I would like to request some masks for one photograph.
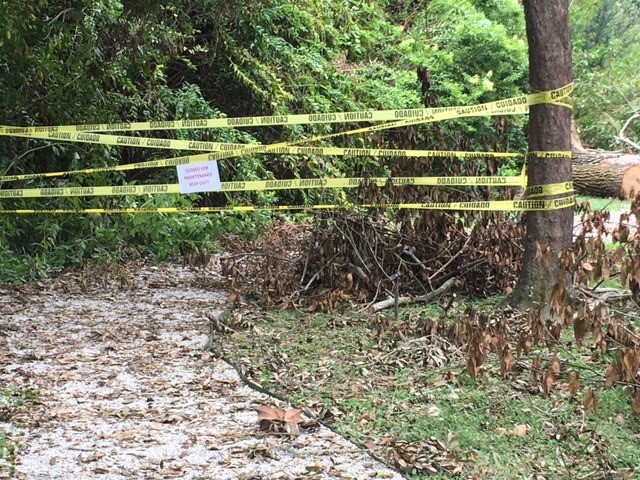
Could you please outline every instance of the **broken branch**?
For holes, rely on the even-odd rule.
[[[398,298],[398,305],[413,303],[422,303],[427,302],[444,293],[451,288],[457,279],[456,277],[450,279],[438,288],[427,294],[414,297],[405,296]],[[391,306],[395,305],[395,298],[390,298],[374,304],[370,306],[370,310],[373,314]]]

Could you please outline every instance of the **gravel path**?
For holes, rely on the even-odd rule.
[[[399,473],[392,471],[343,438],[326,429],[293,437],[267,435],[259,431],[255,407],[261,405],[287,407],[245,386],[234,369],[205,350],[208,324],[202,313],[225,302],[223,294],[193,287],[193,274],[178,267],[147,267],[138,272],[126,291],[91,287],[96,279],[78,280],[68,276],[56,281],[15,288],[0,288],[0,389],[12,386],[37,390],[39,395],[36,407],[14,413],[12,424],[21,424],[22,428],[0,423],[0,428],[8,431],[14,442],[19,442],[16,474],[8,474],[8,466],[0,463],[0,477],[34,480],[55,479],[233,479],[256,480],[403,478]]]

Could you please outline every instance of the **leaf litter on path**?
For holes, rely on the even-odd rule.
[[[126,291],[107,287],[88,289],[69,274],[54,280],[16,288],[0,287],[0,388],[11,386],[39,392],[36,404],[13,419],[16,425],[0,424],[0,429],[8,430],[19,445],[15,478],[33,480],[79,478],[113,480],[135,478],[158,479],[292,479],[404,478],[325,427],[298,433],[297,428],[288,429],[285,435],[260,431],[257,410],[274,414],[291,411],[289,406],[244,385],[234,369],[203,348],[210,332],[206,312],[224,305],[226,293],[198,288],[192,271],[175,266],[146,267],[131,272]],[[303,419],[288,412],[283,424],[297,426]]]

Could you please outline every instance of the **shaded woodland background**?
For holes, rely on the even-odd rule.
[[[353,110],[468,105],[517,95],[527,91],[527,49],[522,8],[515,0],[466,0],[461,2],[401,0],[305,1],[178,1],[166,6],[151,2],[86,1],[71,7],[60,1],[5,1],[0,2],[0,70],[1,123],[7,125],[47,125]],[[0,281],[22,281],[88,262],[110,263],[141,257],[164,259],[209,252],[213,241],[225,234],[257,235],[267,227],[271,217],[267,212],[244,215],[0,216]],[[640,28],[634,21],[640,8],[637,0],[571,2],[576,84],[575,119],[582,142],[588,147],[610,150],[626,147],[614,138],[637,107],[638,81],[634,62],[640,52]],[[521,160],[497,162],[485,159],[454,161],[432,158],[411,162],[390,158],[367,158],[252,155],[221,164],[223,180],[333,176],[402,175],[482,175],[519,173]],[[338,202],[352,198],[447,201],[511,197],[518,192],[478,188],[461,190],[407,187],[385,192],[303,191],[200,195],[77,199],[3,200],[3,208],[56,208],[301,203]],[[476,213],[443,216],[438,212],[402,212],[398,219],[404,238],[402,246],[389,249],[390,261],[368,280],[372,285],[397,266],[397,256],[410,251],[417,259],[438,258],[426,280],[451,258],[444,250],[454,251],[469,238],[467,231],[474,224],[479,240],[474,258],[460,258],[460,265],[484,261],[494,244],[487,227],[504,223],[507,237],[517,238],[520,225],[513,215]],[[496,117],[452,121],[338,140],[339,145],[459,150],[526,152],[525,117]],[[167,152],[2,138],[0,142],[0,173],[29,173],[130,163],[165,157]],[[166,136],[227,142],[272,142],[349,129],[353,125],[320,125],[171,132]],[[5,183],[3,188],[176,182],[173,169],[70,177],[58,180]],[[515,273],[510,263],[518,258],[492,260],[498,291],[509,285]],[[368,220],[384,231],[386,220],[382,212]],[[638,138],[638,123],[626,130],[630,138]],[[347,226],[353,219],[346,215],[334,220]],[[470,290],[490,294],[490,290],[468,286]]]

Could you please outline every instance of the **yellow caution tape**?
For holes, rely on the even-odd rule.
[[[236,151],[247,149],[254,153],[264,153],[273,151],[264,146],[265,150],[260,150],[260,145],[250,146],[243,144],[228,144],[216,142],[152,138],[92,133],[81,133],[53,131],[49,132],[23,133],[21,128],[5,127],[6,135],[44,140],[50,140],[80,143],[88,143],[104,145],[178,150],[215,151],[231,150]],[[358,133],[364,133],[393,128],[454,118],[462,116],[475,116],[477,113],[467,113],[460,115],[454,110],[448,110],[442,113],[380,125],[361,128],[341,133],[319,136],[294,142],[280,142],[276,148],[280,148],[305,142],[321,140],[344,135],[352,135]],[[523,113],[522,107],[511,107],[503,110],[495,110],[503,114],[512,114]],[[489,112],[481,115],[493,114]]]
[[[575,196],[571,196],[558,199],[550,200],[513,200],[470,202],[436,203],[416,204],[405,204],[396,206],[388,204],[384,206],[390,208],[402,208],[421,209],[444,210],[464,210],[487,211],[542,211],[563,209],[575,205]]]
[[[54,132],[47,133],[14,133],[13,136],[24,137],[45,140],[50,140],[63,141],[77,143],[88,143],[104,145],[149,148],[182,150],[213,151],[220,151],[226,148],[235,150],[246,148],[247,144],[228,144],[217,142],[167,139],[144,137],[120,136],[106,134],[88,133]]]
[[[425,122],[425,118],[390,123],[343,132],[317,136],[301,140],[265,145],[223,144],[212,142],[194,142],[215,145],[231,145],[232,150],[225,152],[199,154],[181,158],[190,164],[215,160],[220,160],[240,156],[245,154],[264,153],[276,153],[288,151],[289,148],[301,143],[318,141],[345,135],[350,135],[421,123]],[[120,137],[92,134],[81,134],[94,136],[92,138],[84,137],[78,141],[92,143],[100,143],[105,137],[107,142],[113,141],[118,142],[123,141]],[[180,159],[177,158],[144,162],[148,168],[159,165],[161,161],[174,166],[179,164]],[[79,134],[63,133],[42,134],[46,137],[55,136],[69,138],[77,138]],[[20,176],[5,176],[2,181],[25,179],[25,175]],[[84,169],[88,173],[96,173],[99,169]],[[121,170],[133,168],[129,166],[121,166]],[[132,137],[121,137],[123,138],[140,140],[140,138]],[[184,142],[180,141],[166,140],[170,142]],[[50,177],[54,175],[37,174]],[[33,134],[39,138],[41,134]],[[146,138],[142,140],[158,140]],[[147,145],[135,145],[131,146],[149,146]],[[344,149],[355,151],[359,149]]]
[[[469,116],[488,112],[503,114],[508,111],[516,113],[522,106],[526,107],[530,104],[545,103],[569,95],[573,87],[571,84],[561,89],[534,94],[501,101],[478,105],[474,107],[451,108],[437,109],[415,109],[411,111],[418,112],[432,111],[436,112],[429,118],[425,117],[371,127],[367,127],[346,132],[332,134],[291,142],[282,142],[270,145],[262,145],[250,146],[242,144],[223,144],[215,142],[190,142],[186,141],[128,137],[104,136],[81,137],[83,142],[94,143],[103,141],[112,141],[121,145],[152,146],[160,148],[167,148],[173,142],[187,142],[187,149],[191,143],[192,150],[196,147],[205,149],[210,148],[233,149],[232,151],[219,154],[205,154],[143,162],[135,164],[93,169],[84,169],[67,172],[56,172],[40,174],[31,174],[15,175],[0,177],[0,182],[41,178],[47,178],[75,173],[93,173],[111,171],[172,166],[195,163],[234,157],[246,153],[289,152],[281,149],[286,149],[303,142],[316,141],[348,134],[360,133],[431,121],[449,116],[453,113],[457,116]],[[355,154],[360,150],[366,155],[365,151],[373,149],[337,149]],[[38,129],[46,129],[50,127],[28,127],[21,130],[25,132]],[[108,124],[114,128],[124,127],[128,124]],[[327,149],[332,147],[296,147],[300,149],[323,148]],[[57,130],[46,133],[46,137],[59,133]],[[408,154],[406,156],[423,156],[419,153]],[[78,139],[78,135],[65,137]],[[448,155],[454,156],[453,152],[447,152]],[[181,149],[185,145],[180,143]]]
[[[573,154],[571,151],[532,151],[527,153],[527,157],[534,158],[572,158]]]
[[[264,145],[250,146],[245,149],[211,153],[193,156],[193,158],[203,158],[203,161],[208,161],[219,160],[255,153],[267,153],[278,152],[281,148],[295,145],[302,143],[319,141],[346,135],[351,135],[407,126],[434,121],[434,115],[428,118],[426,117],[408,120],[361,128],[344,132],[322,135],[294,141],[277,143],[268,145]]]
[[[376,121],[395,119],[399,121],[290,142],[284,142],[268,145],[221,144],[221,143],[119,136],[79,132],[167,129],[170,122],[149,122],[50,127],[0,127],[0,135],[13,135],[78,142],[140,147],[202,150],[219,152],[105,168],[0,177],[1,181],[18,180],[64,175],[71,173],[90,173],[176,165],[229,158],[251,153],[292,153],[292,147],[300,154],[302,149],[312,150],[301,153],[317,154],[335,147],[293,147],[299,143],[323,140],[344,135],[350,135],[454,118],[491,115],[507,115],[527,112],[530,105],[549,103],[571,107],[565,100],[571,92],[574,85],[570,84],[560,89],[467,107],[400,110],[301,115],[273,117],[245,117],[241,119],[212,119],[226,124],[210,124],[208,120],[173,122],[172,128],[200,128],[248,126],[258,124],[264,125],[347,122],[352,121]],[[529,200],[386,205],[391,208],[458,210],[497,210],[510,211],[551,210],[568,207],[576,203],[572,196],[551,200]],[[8,190],[0,191],[1,198],[171,193],[178,185],[157,185],[109,187],[88,187]],[[24,210],[5,210],[1,213],[158,213],[312,209],[343,208],[337,205],[291,206],[272,207],[207,207],[136,209]],[[354,187],[362,184],[362,179],[303,179],[248,182],[225,182],[227,191],[290,188],[339,188]],[[391,180],[402,183],[402,179],[414,178],[414,185],[431,185],[431,183],[415,183],[416,178],[423,182],[448,181],[439,185],[495,185],[495,183],[454,183],[488,178],[492,179],[508,177],[461,177],[454,179],[447,177],[404,177]],[[528,198],[571,191],[567,183],[528,188]],[[370,156],[373,149],[336,149],[347,155],[361,154]],[[395,156],[436,156],[431,151],[429,155],[410,154],[397,149]],[[514,185],[521,185],[525,176],[510,178]],[[363,208],[379,208],[379,205],[359,205]],[[463,156],[458,152],[445,152],[451,156]],[[382,156],[381,152],[393,152],[377,149],[377,156]],[[389,181],[385,179],[373,179],[376,183]],[[329,186],[328,182],[334,182],[336,186]],[[531,152],[534,157],[541,152]],[[554,152],[542,152],[549,156]]]
[[[469,158],[498,158],[517,157],[515,153],[491,152],[452,151],[424,150],[380,149],[325,147],[293,147],[282,147],[273,153],[279,154],[302,155],[350,156],[399,157],[417,158],[424,157]],[[171,167],[182,165],[200,163],[204,160],[205,155],[197,155],[195,156],[185,156],[107,167],[82,169],[67,171],[0,176],[0,183],[10,181],[57,177],[75,174],[90,174],[117,171],[126,171],[139,169]],[[252,145],[238,144],[219,144],[223,145],[238,145],[244,147]]]
[[[296,155],[325,155],[348,156],[401,157],[413,158],[424,157],[469,158],[499,158],[514,157],[518,154],[495,152],[469,152],[425,150],[377,149],[328,147],[297,147],[293,146],[280,148],[276,153]],[[204,160],[202,155],[169,158],[109,167],[79,169],[77,170],[29,174],[9,175],[0,177],[0,183],[4,182],[56,177],[77,174],[90,174],[117,171],[126,171],[139,169],[171,167],[182,165],[200,163]]]
[[[526,188],[524,193],[524,197],[528,199],[533,198],[544,196],[549,196],[562,194],[566,193],[573,192],[573,182],[565,182],[563,183],[551,184],[536,186],[531,186]]]
[[[571,107],[567,100],[573,90],[573,83],[560,88],[472,106],[406,109],[383,110],[377,111],[369,110],[350,112],[243,117],[227,118],[139,122],[106,123],[59,126],[19,127],[4,126],[0,128],[0,135],[7,135],[73,132],[173,130],[188,129],[250,127],[260,126],[322,124],[332,123],[394,121],[412,118],[429,118],[444,115],[443,119],[494,114],[502,110],[500,114],[519,113],[526,113],[528,106],[548,103]]]
[[[522,176],[479,176],[475,177],[381,177],[365,178],[361,177],[343,178],[323,178],[221,182],[220,192],[281,190],[333,188],[355,188],[367,183],[375,184],[381,187],[388,183],[394,186],[500,186],[504,187],[515,186],[523,187]],[[180,193],[180,184],[155,184],[148,185],[99,186],[93,187],[65,187],[0,190],[0,198],[31,198],[54,197],[137,195],[156,194],[162,193],[173,194]],[[557,186],[559,192],[561,184],[544,186],[539,188],[552,188],[549,193],[545,190],[542,194],[554,194]],[[562,193],[567,191],[562,188]]]
[[[501,115],[519,113],[520,107],[551,102],[567,97],[573,89],[573,83],[556,90],[532,94],[514,99],[477,105],[473,107],[464,107],[455,112],[443,112],[416,119],[412,119],[357,129],[345,132],[313,137],[305,140],[290,142],[285,142],[248,148],[244,150],[240,150],[217,153],[212,153],[207,156],[207,161],[220,160],[251,153],[255,151],[270,152],[279,148],[297,144],[306,141],[317,141],[344,135],[350,135],[423,123],[467,116],[492,115]]]
[[[490,211],[535,211],[563,209],[575,205],[575,197],[572,196],[553,200],[515,200],[476,202],[430,203],[395,204],[377,205],[369,204],[348,206],[335,204],[319,205],[287,205],[263,207],[253,206],[207,207],[162,207],[158,208],[86,209],[24,209],[0,210],[0,214],[115,214],[164,213],[207,213],[269,211],[309,210],[344,209],[353,209],[357,208],[374,209],[384,208],[393,209],[463,210]]]

